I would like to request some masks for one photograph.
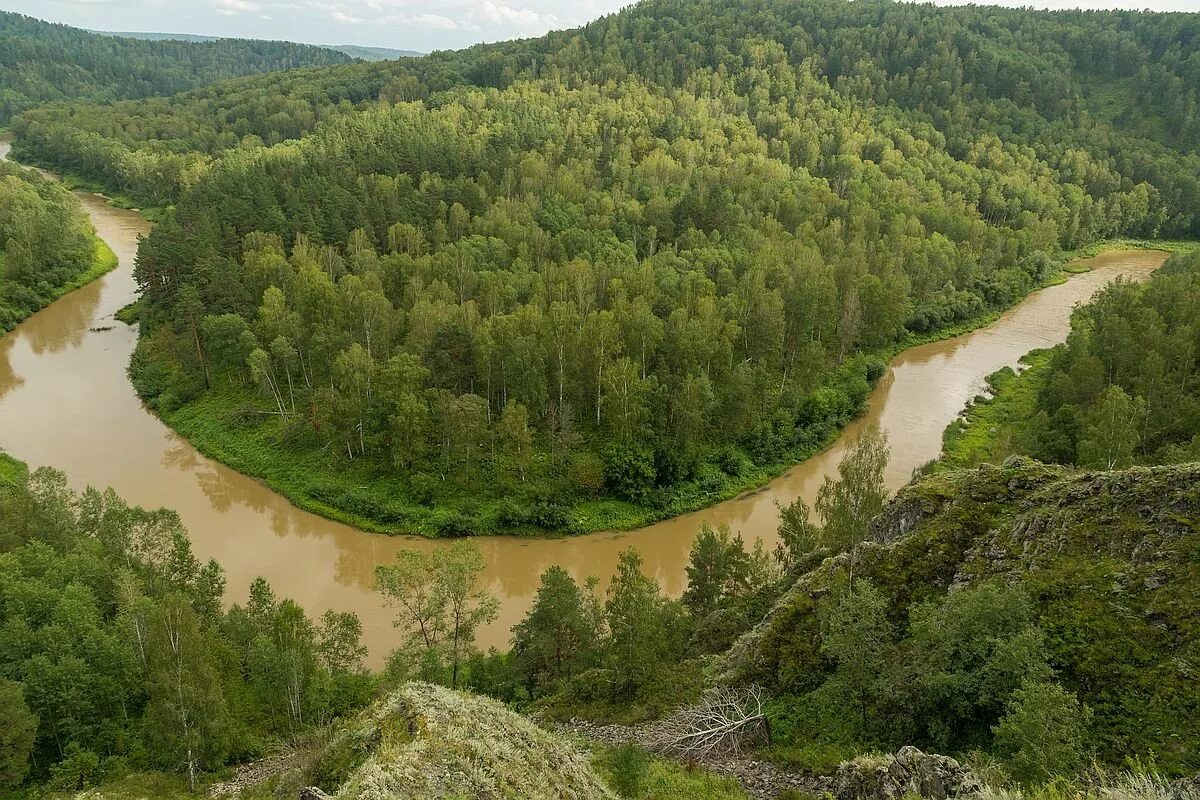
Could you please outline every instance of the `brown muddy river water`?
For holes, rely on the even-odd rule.
[[[150,225],[136,213],[113,208],[96,196],[79,192],[98,232],[120,257],[120,266],[102,279],[68,295],[32,317],[0,341],[0,447],[33,466],[50,465],[65,471],[73,486],[112,486],[132,504],[177,509],[189,531],[198,557],[215,557],[226,569],[230,601],[244,600],[251,579],[264,575],[279,595],[293,597],[315,617],[328,608],[358,612],[376,666],[399,639],[371,584],[374,565],[391,560],[399,548],[441,546],[431,540],[370,534],[300,511],[261,484],[204,457],[152,415],[138,399],[124,374],[137,334],[112,316],[135,297],[131,271],[139,237]],[[867,424],[878,424],[889,436],[892,454],[886,480],[893,490],[906,483],[914,469],[939,455],[942,430],[984,386],[984,377],[1033,349],[1063,341],[1072,307],[1117,276],[1145,279],[1166,257],[1159,251],[1125,251],[1090,259],[1091,271],[1034,294],[986,328],[949,340],[913,348],[896,358],[871,395],[867,415],[851,424],[831,448],[756,491],[698,512],[630,532],[607,532],[565,539],[480,538],[488,563],[486,579],[503,604],[500,619],[480,634],[482,646],[506,646],[511,626],[524,615],[543,569],[558,563],[579,578],[594,574],[607,580],[622,549],[637,546],[648,569],[671,595],[682,593],[690,544],[701,522],[727,523],[747,538],[775,545],[777,503],[803,497],[811,503],[820,484]],[[8,144],[0,141],[0,158],[7,154]]]

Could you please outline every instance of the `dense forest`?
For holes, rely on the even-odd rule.
[[[297,782],[333,791],[381,746],[370,719],[341,723],[378,697],[421,690],[414,680],[486,694],[543,719],[634,722],[667,718],[717,683],[763,686],[771,735],[759,755],[800,774],[827,774],[855,755],[912,744],[964,758],[993,787],[1033,791],[1048,783],[1070,798],[1085,770],[1093,783],[1122,768],[1151,777],[1195,770],[1200,721],[1187,664],[1195,644],[1194,543],[1170,527],[1195,512],[1196,466],[1082,476],[1027,461],[924,478],[885,504],[886,440],[869,431],[818,492],[819,525],[800,501],[782,510],[781,545],[771,554],[725,529],[702,527],[692,547],[683,597],[667,598],[634,549],[626,550],[604,592],[555,566],[544,572],[531,608],[512,630],[512,650],[479,652],[475,632],[496,617],[498,604],[482,576],[483,554],[466,539],[430,551],[406,550],[376,569],[376,588],[395,612],[396,648],[379,674],[363,671],[358,619],[331,611],[316,621],[257,579],[246,602],[222,611],[224,582],[219,565],[197,561],[175,513],[131,508],[111,491],[71,492],[62,473],[0,461],[0,696],[4,697],[0,789],[26,784],[68,791],[173,773],[185,787],[208,787],[224,768],[288,745]],[[742,797],[700,778],[660,794],[639,784],[645,753],[601,750],[598,757],[621,798]],[[446,753],[483,746],[493,735],[490,723],[457,726],[449,748],[420,749],[390,781],[421,781]],[[296,796],[287,779],[257,787],[243,797]],[[1130,503],[1148,512],[1121,516]]]
[[[353,60],[344,54],[327,49],[291,43],[228,39],[202,43],[171,41],[148,41],[97,34],[58,24],[52,24],[16,13],[0,11],[0,127],[6,125],[14,115],[49,101],[106,101],[169,95],[232,77],[307,66],[319,66],[347,63]]]
[[[88,282],[116,265],[116,258],[94,234],[91,223],[75,197],[58,183],[8,161],[0,160],[0,334],[9,331],[27,316],[69,290]]]
[[[314,622],[292,601],[276,599],[264,581],[254,583],[247,604],[223,610],[224,577],[216,562],[200,563],[192,554],[186,533],[174,511],[131,508],[111,491],[72,492],[62,474],[46,468],[28,474],[6,462],[0,468],[0,756],[0,791],[19,785],[27,778],[63,790],[81,789],[130,770],[158,769],[185,774],[191,784],[228,761],[260,754],[270,742],[290,738],[363,705],[372,695],[375,680],[361,668],[360,623],[353,615],[330,612]]]
[[[550,79],[574,85],[632,81],[693,96],[730,96],[732,112],[748,117],[775,152],[812,168],[814,146],[828,155],[861,156],[878,161],[880,141],[810,140],[789,123],[804,95],[792,88],[813,74],[871,116],[908,129],[925,124],[939,131],[933,145],[959,159],[1008,159],[1026,150],[1095,202],[1144,182],[1155,188],[1147,227],[1173,236],[1196,235],[1200,129],[1197,100],[1200,72],[1195,51],[1199,15],[1127,12],[1041,12],[991,7],[950,8],[893,2],[846,3],[841,0],[723,3],[696,0],[656,0],[642,3],[574,30],[383,64],[360,64],[271,79],[246,78],[175,97],[114,107],[75,104],[44,107],[16,122],[23,140],[38,157],[107,181],[111,189],[173,200],[183,186],[175,160],[306,135],[331,115],[350,113],[378,102],[416,101],[458,86],[506,88],[516,81]],[[130,152],[168,164],[162,183],[121,174],[119,164]],[[1009,214],[1013,187],[991,185],[981,210],[992,217]],[[989,133],[1004,141],[1003,154],[986,152]]]
[[[989,461],[995,464],[1014,454],[1031,456],[1042,461],[1103,470],[1125,468],[1134,465],[1174,464],[1200,461],[1200,324],[1195,315],[1200,303],[1200,251],[1172,255],[1145,285],[1115,281],[1074,313],[1067,343],[1031,356],[1032,366],[1018,377],[1010,369],[991,377],[996,397],[979,399],[947,433],[947,465],[964,466]]]
[[[142,246],[143,340],[131,370],[140,392],[202,449],[262,478],[305,507],[374,528],[444,534],[626,526],[698,506],[752,485],[821,446],[860,406],[890,349],[987,318],[1050,278],[1060,253],[1108,237],[1195,234],[1192,120],[1167,121],[1142,135],[1094,104],[1094,82],[1114,97],[1132,84],[1087,49],[1107,27],[1129,53],[1126,71],[1191,69],[1170,43],[1188,41],[1192,15],[1054,14],[1021,11],[806,2],[780,6],[646,3],[577,32],[408,61],[289,73],[267,87],[256,77],[146,104],[47,109],[17,121],[20,139],[32,153],[177,206]],[[920,36],[962,34],[973,56],[945,55],[955,79],[936,98],[910,88],[904,74],[934,67],[939,46],[882,46],[921,21]],[[884,60],[866,81],[842,62],[868,49]],[[147,130],[163,133],[158,150],[141,146]],[[1096,148],[1111,137],[1122,157]]]

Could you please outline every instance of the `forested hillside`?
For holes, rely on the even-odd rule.
[[[83,285],[116,265],[116,258],[103,242],[96,237],[91,224],[76,198],[59,184],[11,162],[0,160],[0,334],[9,331],[27,316],[68,291]]]
[[[644,3],[579,31],[384,65],[356,65],[251,78],[148,103],[51,108],[21,117],[15,127],[27,151],[161,202],[179,202],[142,247],[143,339],[131,371],[141,393],[204,450],[268,481],[304,507],[370,527],[441,534],[593,528],[633,524],[699,506],[759,482],[822,445],[860,406],[885,357],[898,345],[987,318],[1051,277],[1059,253],[1109,236],[1194,235],[1198,169],[1189,103],[1193,15],[1070,14],[807,0],[789,4]],[[1095,49],[1101,41],[1125,54],[1118,68]],[[1159,114],[1134,96],[1159,100],[1175,111]],[[1151,119],[1143,129],[1121,114]]]
[[[1195,51],[1200,15],[1116,12],[1046,12],[988,7],[949,8],[889,2],[848,3],[841,0],[723,3],[700,0],[650,0],[575,30],[386,64],[361,64],[313,73],[281,85],[261,78],[229,83],[189,95],[120,107],[60,106],[37,110],[19,129],[25,142],[42,158],[119,183],[114,164],[130,146],[156,154],[196,151],[207,153],[261,141],[271,143],[310,132],[321,119],[375,102],[415,100],[460,85],[505,88],[515,81],[540,78],[601,84],[629,79],[697,95],[737,95],[734,112],[749,116],[764,139],[789,161],[811,165],[814,154],[878,159],[878,142],[845,140],[835,134],[811,143],[785,123],[796,111],[792,85],[813,73],[876,115],[892,117],[907,127],[927,122],[942,134],[934,145],[960,159],[969,158],[993,134],[1009,145],[1003,159],[1025,146],[1063,179],[1097,202],[1146,181],[1155,188],[1144,230],[1177,236],[1198,234],[1197,89],[1200,79]],[[994,217],[1010,213],[1014,187],[994,185],[981,200],[981,211]],[[127,179],[122,189],[176,197],[179,187],[147,187]]]
[[[1151,465],[1200,461],[1200,369],[1196,354],[1200,336],[1200,251],[1173,255],[1145,286],[1120,281],[1111,285],[1074,313],[1069,341],[1053,350],[1032,355],[1030,368],[1017,377],[1009,369],[991,378],[997,396],[979,401],[946,433],[947,465],[964,466],[989,461],[996,464],[1012,454],[1028,455],[1043,461],[1096,469],[1120,469],[1136,464]]]
[[[869,535],[803,574],[759,624],[737,642],[725,657],[726,680],[759,681],[778,693],[775,729],[785,758],[803,764],[831,756],[910,744],[964,754],[975,748],[1006,758],[1009,775],[1031,785],[1084,768],[1092,753],[1103,763],[1136,763],[1152,752],[1153,769],[1190,775],[1200,766],[1200,706],[1190,669],[1200,642],[1196,587],[1199,560],[1200,465],[1087,474],[1016,458],[1004,464],[928,477],[904,489],[871,524]]]
[[[137,40],[97,34],[0,10],[0,126],[5,126],[13,115],[47,102],[62,100],[84,100],[105,101],[168,95],[236,76],[307,66],[332,65],[352,61],[347,55],[318,47],[290,43],[227,39],[203,43]]]

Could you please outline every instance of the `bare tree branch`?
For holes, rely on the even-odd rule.
[[[742,687],[718,687],[707,690],[699,704],[682,708],[653,726],[648,733],[648,743],[652,748],[679,758],[699,761],[707,758],[737,756],[756,744],[768,744],[770,738],[769,727],[763,708],[766,697],[760,686]]]

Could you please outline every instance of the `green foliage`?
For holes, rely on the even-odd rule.
[[[319,47],[281,42],[223,39],[199,43],[168,40],[149,41],[88,32],[59,24],[48,23],[15,13],[3,12],[0,21],[0,126],[21,111],[49,101],[69,99],[109,100],[167,95],[237,75],[253,74],[304,65],[323,65],[347,63],[349,56]]]
[[[633,698],[652,678],[660,665],[678,661],[687,639],[686,621],[677,603],[663,598],[658,582],[642,573],[642,559],[636,550],[630,549],[620,553],[617,570],[608,587],[605,611],[608,634],[603,660],[615,683],[613,693],[615,697]]]
[[[410,549],[398,551],[395,564],[376,566],[376,589],[384,595],[386,602],[397,610],[395,625],[406,632],[404,654],[414,666],[424,660],[426,670],[434,663],[443,662],[448,666],[451,687],[458,687],[459,669],[474,650],[475,636],[479,626],[495,619],[498,612],[498,600],[481,584],[480,575],[486,565],[482,551],[473,541],[457,541],[450,545],[426,550]]]
[[[1195,340],[1197,323],[1189,310],[1200,290],[1200,252],[1174,253],[1144,286],[1117,281],[1075,312],[1067,344],[1028,357],[1029,368],[1018,377],[1003,372],[991,377],[995,398],[970,406],[964,419],[946,432],[946,465],[969,465],[985,461],[997,462],[1012,454],[1030,455],[1046,461],[1097,469],[1119,469],[1135,464],[1182,463],[1200,458],[1200,414],[1196,402],[1198,370],[1194,360],[1176,357]]]
[[[117,258],[94,234],[91,224],[77,199],[60,185],[31,170],[24,169],[10,162],[0,160],[0,334],[9,331],[30,314],[70,291],[88,283],[116,266]]]
[[[826,546],[840,550],[851,547],[866,538],[868,524],[882,509],[889,495],[882,477],[890,454],[885,434],[873,427],[865,430],[848,455],[839,462],[837,479],[827,475],[817,497],[815,509],[822,519],[821,540]]]
[[[836,665],[828,687],[845,699],[857,712],[859,729],[856,738],[863,741],[873,739],[872,706],[887,695],[888,689],[884,684],[895,649],[893,631],[886,617],[888,599],[867,580],[860,580],[831,606],[824,621],[820,648]]]
[[[1196,770],[1197,705],[1190,700],[1191,680],[1178,659],[1188,659],[1197,637],[1194,561],[1197,545],[1186,524],[1200,512],[1197,465],[1079,474],[1018,459],[1003,466],[934,474],[906,488],[876,523],[880,542],[869,542],[802,575],[759,626],[737,642],[725,659],[724,680],[762,682],[781,695],[770,711],[778,758],[811,761],[818,747],[893,750],[904,743],[938,749],[999,749],[993,729],[1012,711],[1023,682],[1052,683],[1092,710],[1080,744],[1084,757],[1093,751],[1103,764],[1120,765],[1130,756],[1154,754],[1160,769],[1172,775]],[[836,673],[845,665],[812,645],[826,642],[828,622],[851,581],[858,587],[868,580],[884,596],[885,620],[897,636],[895,648],[870,683],[867,737],[850,713]],[[882,630],[878,625],[847,626],[849,632]]]
[[[380,65],[359,65],[231,84],[171,99],[104,110],[105,135],[91,130],[94,110],[57,108],[23,115],[15,127],[26,147],[106,173],[128,154],[165,159],[147,140],[168,127],[181,136],[162,151],[213,163],[145,173],[165,176],[155,190],[179,203],[146,242],[138,269],[146,300],[134,376],[142,395],[208,452],[265,479],[306,508],[378,529],[444,533],[583,530],[637,524],[727,496],[820,447],[862,404],[884,356],[906,341],[987,318],[1051,277],[1056,254],[1106,236],[1193,228],[1188,138],[1153,143],[1146,161],[1119,161],[1093,133],[1082,84],[1059,77],[1067,64],[1089,79],[1099,67],[1080,42],[1093,34],[1122,40],[1132,63],[1182,76],[1191,68],[1158,52],[1173,24],[1149,15],[1131,32],[1112,15],[1050,17],[1026,10],[999,12],[1012,28],[977,25],[979,12],[822,2],[700,10],[702,3],[648,3],[576,33]],[[1008,66],[996,73],[952,54],[930,61],[945,40],[930,31],[972,42]],[[833,503],[828,531],[860,528],[870,511]],[[908,84],[915,64],[954,87],[925,97]],[[929,47],[894,45],[916,28]],[[604,496],[598,499],[597,459],[603,459]]]
[[[29,758],[32,751],[38,720],[30,711],[23,697],[21,684],[0,677],[0,791],[16,787],[23,781],[29,769]]]
[[[994,729],[998,752],[1007,757],[1011,774],[1024,785],[1038,785],[1057,775],[1070,775],[1083,765],[1086,754],[1087,729],[1090,722],[1090,710],[1082,706],[1075,695],[1054,684],[1043,683],[1033,678],[1014,693],[1011,708]]]
[[[130,508],[113,491],[73,493],[62,474],[43,468],[0,485],[0,689],[4,694],[6,753],[31,755],[32,777],[66,788],[82,788],[133,769],[159,768],[184,773],[191,788],[233,756],[245,757],[276,736],[292,736],[360,707],[369,699],[373,683],[362,673],[358,623],[345,615],[328,616],[316,627],[292,601],[276,602],[264,582],[255,583],[248,606],[222,611],[224,577],[215,562],[200,563],[192,554],[186,533],[173,511]],[[26,759],[4,764],[4,779],[20,780]]]
[[[513,628],[513,652],[516,670],[525,677],[531,690],[552,691],[559,683],[592,666],[597,662],[602,620],[594,581],[589,581],[584,591],[562,567],[552,566],[544,572],[532,605],[524,619]]]
[[[926,726],[928,739],[940,750],[955,747],[965,750],[985,735],[987,722],[995,719],[1024,680],[1049,681],[1051,676],[1044,634],[1037,626],[1033,604],[1020,590],[993,583],[985,583],[972,588],[949,593],[941,603],[926,602],[910,608],[910,625],[912,669],[919,692],[916,702]]]
[[[693,798],[697,800],[742,800],[748,796],[735,778],[720,776],[694,765],[684,766],[675,762],[654,757],[635,745],[624,745],[613,748],[601,748],[593,758],[593,763],[620,797],[636,800],[672,800],[676,798]]]
[[[610,783],[621,798],[639,798],[643,796],[650,760],[647,752],[635,745],[629,744],[614,748],[606,761],[606,770],[610,777]]]

